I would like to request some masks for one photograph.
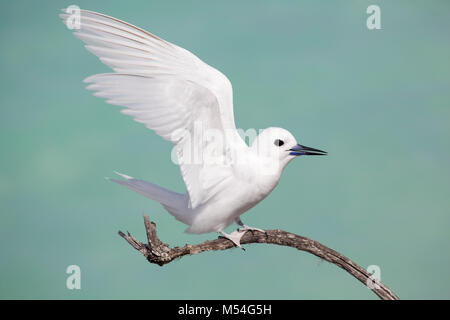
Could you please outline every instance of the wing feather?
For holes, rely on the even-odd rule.
[[[233,175],[230,165],[207,164],[204,160],[205,153],[196,162],[190,149],[197,143],[202,151],[207,150],[211,142],[199,136],[195,129],[197,123],[202,124],[202,130],[214,129],[222,132],[224,138],[230,138],[224,131],[230,129],[236,132],[231,138],[243,143],[235,129],[231,83],[222,73],[203,62],[189,51],[168,42],[142,29],[121,20],[91,11],[80,10],[81,27],[73,33],[86,44],[86,49],[98,57],[101,62],[113,69],[114,73],[98,74],[85,79],[88,84],[87,89],[95,91],[94,95],[106,99],[108,103],[124,107],[121,112],[144,124],[163,138],[174,143],[182,175],[189,195],[191,208],[196,208],[214,196],[220,188]],[[224,150],[230,150],[228,145],[217,153],[222,157],[230,157]],[[65,24],[71,16],[65,10],[61,16]]]

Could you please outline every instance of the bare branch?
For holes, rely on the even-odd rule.
[[[274,230],[268,230],[264,233],[257,231],[247,231],[241,239],[241,244],[262,243],[269,244],[273,244],[295,248],[299,250],[308,252],[343,269],[367,286],[377,295],[384,300],[398,300],[399,298],[387,287],[382,283],[374,278],[371,274],[351,260],[339,253],[329,248],[314,240],[281,230],[278,229]],[[213,240],[208,240],[200,244],[192,245],[188,244],[183,247],[177,247],[171,248],[157,237],[156,228],[156,224],[150,221],[148,217],[144,215],[144,220],[147,236],[148,244],[141,243],[137,240],[129,233],[125,234],[119,230],[119,235],[123,237],[132,247],[142,253],[149,262],[162,266],[186,255],[192,255],[207,251],[214,251],[230,249],[236,246],[229,240],[224,238],[220,238]]]

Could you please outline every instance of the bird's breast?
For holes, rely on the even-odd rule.
[[[255,161],[251,162],[249,161],[247,166],[241,166],[240,171],[237,175],[238,180],[245,186],[245,188],[250,195],[252,199],[259,202],[263,199],[275,188],[279,181],[281,173],[279,169],[271,170],[260,161]]]

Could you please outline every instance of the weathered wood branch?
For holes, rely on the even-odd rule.
[[[260,243],[273,244],[295,248],[299,250],[308,252],[343,269],[367,286],[377,295],[384,300],[398,300],[399,298],[387,287],[382,283],[376,279],[367,271],[348,258],[314,240],[278,229],[276,230],[268,230],[264,233],[257,231],[247,231],[241,239],[241,244]],[[144,220],[147,236],[148,243],[145,244],[139,241],[128,232],[126,236],[122,231],[118,232],[131,246],[142,253],[149,262],[162,266],[186,255],[192,255],[207,251],[214,251],[230,249],[236,246],[229,240],[224,238],[220,238],[213,240],[208,240],[202,243],[194,245],[187,244],[183,247],[177,247],[171,248],[157,237],[156,228],[156,224],[150,221],[148,217],[144,215]]]

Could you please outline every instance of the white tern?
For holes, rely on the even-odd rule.
[[[196,234],[218,232],[241,248],[240,239],[247,230],[265,232],[260,229],[246,226],[239,217],[264,199],[278,184],[282,171],[291,160],[302,155],[326,155],[324,151],[300,145],[289,131],[281,128],[271,127],[261,131],[249,147],[240,136],[235,126],[233,110],[233,96],[231,83],[225,75],[203,62],[190,52],[126,22],[92,11],[68,8],[60,15],[64,22],[85,45],[86,49],[95,55],[115,72],[94,75],[84,80],[91,84],[86,88],[95,91],[94,95],[107,99],[107,103],[124,107],[121,112],[132,117],[174,145],[174,153],[186,186],[186,194],[177,193],[147,182],[119,173],[123,180],[109,179],[158,202],[178,220],[188,225],[187,232]],[[234,222],[241,227],[229,235],[223,230]]]

